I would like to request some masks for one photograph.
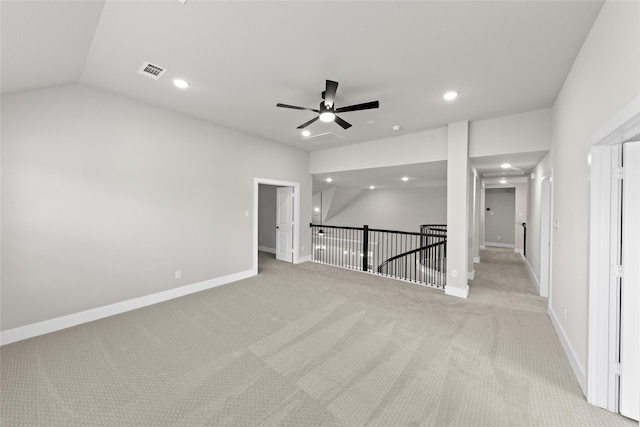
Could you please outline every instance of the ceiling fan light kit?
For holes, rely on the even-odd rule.
[[[303,129],[318,120],[325,122],[335,122],[344,129],[348,129],[352,125],[336,115],[336,113],[340,113],[363,110],[370,109],[379,108],[379,101],[374,101],[345,107],[335,108],[334,102],[338,84],[338,82],[326,80],[325,90],[321,95],[323,99],[319,106],[319,109],[314,109],[279,103],[276,105],[277,107],[294,109],[314,112],[318,114],[316,117],[297,127],[297,129]]]

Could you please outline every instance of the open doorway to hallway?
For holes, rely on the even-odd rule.
[[[272,257],[281,261],[297,263],[299,258],[298,252],[300,231],[300,225],[297,219],[300,215],[300,185],[296,183],[266,179],[254,178],[254,243],[253,247],[254,255],[254,271],[259,274],[258,267],[259,260],[258,251],[264,256]]]

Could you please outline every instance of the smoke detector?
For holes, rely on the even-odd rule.
[[[159,80],[166,71],[166,69],[160,66],[153,64],[149,62],[145,62],[141,68],[138,71],[139,74],[146,76],[155,80]]]

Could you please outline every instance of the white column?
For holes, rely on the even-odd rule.
[[[469,292],[467,274],[467,267],[469,246],[468,241],[468,214],[469,210],[468,179],[469,162],[468,157],[468,121],[462,121],[448,124],[447,188],[447,283],[445,289],[445,294],[466,298]]]
[[[473,257],[473,253],[474,217],[474,211],[475,207],[474,203],[475,181],[475,173],[473,167],[469,167],[468,172],[468,191],[467,189],[468,198],[467,211],[468,209],[467,220],[467,240],[468,244],[467,255],[467,276],[468,280],[473,280],[475,276]]]
[[[481,180],[476,170],[474,184],[474,216],[473,245],[473,258],[474,263],[480,263],[480,247],[481,243],[480,236],[481,236],[480,229],[481,224],[480,220],[481,210],[482,209],[481,204]]]

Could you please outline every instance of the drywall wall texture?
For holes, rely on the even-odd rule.
[[[260,184],[259,189],[258,227],[258,244],[260,249],[267,250],[272,250],[275,254],[276,246],[276,228],[277,202],[277,186]]]
[[[514,183],[515,191],[515,220],[514,218],[515,223],[514,240],[515,249],[519,252],[523,251],[524,247],[524,230],[521,224],[527,222],[528,213],[527,212],[528,200],[529,182],[523,183]]]
[[[515,188],[506,188],[502,189],[487,189],[485,193],[485,245],[490,246],[514,247],[515,243],[515,227],[516,203]]]
[[[447,127],[436,129],[368,142],[330,149],[315,151],[310,153],[310,173],[314,174],[400,165],[447,160]]]
[[[447,194],[446,187],[424,187],[420,188],[378,189],[365,191],[342,210],[326,220],[325,224],[334,225],[360,227],[366,224],[371,228],[418,232],[420,224],[446,224],[446,214]]]
[[[469,158],[511,153],[517,153],[543,151],[551,149],[551,109],[543,109],[524,113],[470,122],[469,133]]]
[[[526,259],[536,279],[539,284],[540,278],[540,260],[541,248],[540,244],[541,238],[541,196],[542,192],[541,188],[542,178],[551,173],[550,166],[550,154],[547,154],[532,171],[529,187],[529,195],[527,225],[527,242]]]
[[[609,119],[640,94],[640,3],[636,1],[606,1],[580,51],[553,107],[553,142],[551,155],[553,172],[553,217],[558,221],[559,229],[553,230],[552,283],[550,298],[550,309],[558,321],[576,359],[582,370],[586,369],[588,301],[587,289],[588,255],[588,154],[591,135]],[[563,315],[565,306],[567,315]]]
[[[301,221],[309,223],[311,208],[311,178],[308,172],[308,153],[81,85],[68,85],[2,96],[2,264],[1,325],[5,330],[236,273],[251,271],[253,267],[253,186],[255,177],[301,183]],[[302,256],[309,254],[310,235],[303,232],[301,238]],[[181,280],[173,278],[176,270],[182,271]]]

